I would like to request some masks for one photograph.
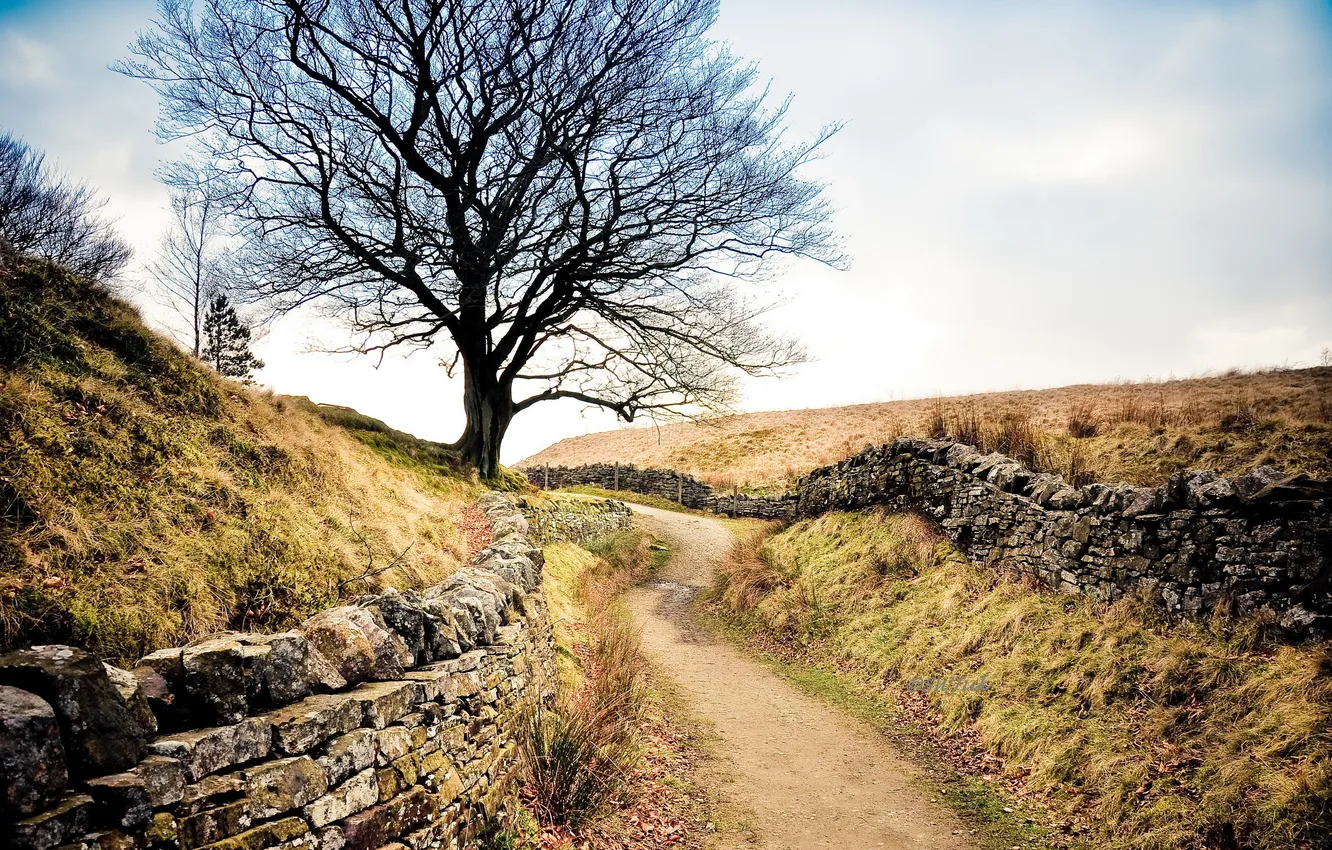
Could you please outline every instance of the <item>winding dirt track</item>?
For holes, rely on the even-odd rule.
[[[694,622],[691,603],[697,592],[711,582],[717,562],[727,554],[732,538],[728,528],[712,519],[632,505],[644,529],[669,543],[673,553],[660,578],[631,592],[629,602],[649,654],[684,692],[698,717],[712,724],[720,740],[718,751],[734,767],[723,793],[754,812],[759,846],[773,850],[809,850],[813,848],[936,848],[950,850],[975,847],[961,821],[910,783],[916,772],[873,731],[840,716],[724,643],[718,642]]]

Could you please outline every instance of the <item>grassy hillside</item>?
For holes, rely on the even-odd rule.
[[[736,415],[705,424],[685,423],[614,431],[563,440],[520,463],[519,467],[617,461],[686,471],[720,486],[782,487],[811,469],[849,457],[867,444],[880,444],[902,435],[945,436],[1020,457],[1034,467],[1073,479],[1158,484],[1185,467],[1213,469],[1224,474],[1239,474],[1265,462],[1324,478],[1332,474],[1332,368],[1325,367],[1134,384],[1092,385],[815,409]]]
[[[923,727],[965,751],[973,739],[984,749],[975,774],[1055,808],[1054,826],[1092,846],[1136,850],[1325,847],[1332,825],[1332,647],[1326,642],[1294,647],[1264,642],[1262,622],[1162,625],[1149,606],[1128,598],[1112,605],[1041,592],[967,561],[920,519],[877,512],[827,514],[738,547],[713,593],[718,609],[763,646],[777,645],[791,659],[835,673],[877,702],[880,712],[899,725]]]
[[[457,468],[446,451],[343,408],[320,408],[304,399],[274,397],[218,377],[144,326],[133,308],[109,294],[43,263],[0,255],[0,648],[45,641],[84,644],[107,659],[129,660],[154,647],[174,644],[222,629],[280,629],[342,597],[358,595],[383,582],[415,586],[439,580],[464,560],[482,526],[470,505],[480,486]]]

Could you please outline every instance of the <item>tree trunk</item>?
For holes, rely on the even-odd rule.
[[[466,426],[462,437],[454,444],[465,461],[475,466],[482,479],[494,478],[499,473],[499,456],[503,438],[514,415],[511,385],[497,381],[496,376],[465,362],[464,367],[464,407],[466,415]]]

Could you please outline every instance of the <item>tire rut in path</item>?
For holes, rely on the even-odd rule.
[[[711,583],[718,561],[726,556],[732,541],[730,531],[717,520],[633,505],[641,527],[671,545],[671,557],[659,577],[629,593],[629,603],[651,659],[676,682],[696,714],[716,729],[719,754],[730,764],[732,776],[721,792],[754,812],[759,846],[773,850],[811,850],[815,848],[864,848],[964,850],[975,846],[961,820],[910,783],[919,773],[870,728],[838,715],[831,708],[806,695],[727,644],[717,641],[693,619],[692,602],[697,592]]]

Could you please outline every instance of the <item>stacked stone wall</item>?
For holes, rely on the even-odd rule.
[[[1332,632],[1332,483],[1287,475],[1269,466],[1230,480],[1206,471],[1185,471],[1161,487],[1095,484],[1074,488],[1058,476],[1033,472],[1013,459],[952,442],[902,438],[890,444],[869,448],[848,460],[813,471],[799,482],[796,494],[778,497],[748,497],[717,493],[701,481],[680,473],[615,464],[528,468],[527,474],[536,485],[554,488],[583,484],[659,496],[694,508],[730,515],[776,519],[877,506],[926,514],[968,557],[1033,576],[1051,588],[1113,600],[1136,590],[1153,593],[1170,612],[1205,617],[1220,609],[1241,613],[1269,610],[1295,635],[1322,636]]]
[[[495,542],[446,582],[421,592],[385,591],[319,614],[289,633],[261,635],[229,633],[148,655],[132,671],[118,670],[70,646],[33,647],[0,657],[0,846],[17,850],[197,850],[374,850],[388,845],[403,850],[442,850],[475,846],[484,829],[504,819],[513,788],[515,722],[521,701],[547,697],[553,646],[541,590],[542,555],[527,535],[527,522],[512,502],[489,495],[480,504],[491,520]]]
[[[574,486],[592,486],[607,490],[639,493],[665,499],[690,508],[731,516],[765,519],[787,519],[796,515],[797,501],[794,495],[770,497],[736,493],[717,492],[709,485],[689,475],[677,471],[638,467],[626,464],[590,464],[576,467],[552,466],[529,467],[523,470],[530,481],[539,488],[551,490]]]
[[[632,511],[623,502],[607,499],[543,497],[521,499],[520,506],[529,523],[531,537],[539,546],[561,541],[584,543],[596,538],[628,530],[634,526]]]
[[[1075,489],[1058,476],[1033,472],[1012,459],[951,442],[904,438],[811,473],[799,483],[800,516],[879,505],[928,514],[971,559],[1005,566],[1036,577],[1050,587],[1112,601],[1134,590],[1150,590],[1171,612],[1204,617],[1220,608],[1241,613],[1263,610],[1274,612],[1292,632],[1309,636],[1327,635],[1332,625],[1332,485],[1265,466],[1240,478],[1226,479],[1206,471],[1183,472],[1161,487],[1094,484]]]

